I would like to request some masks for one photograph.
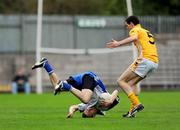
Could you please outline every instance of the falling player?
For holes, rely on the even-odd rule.
[[[68,91],[70,92],[79,99],[82,103],[83,104],[72,105],[69,110],[67,117],[72,117],[77,110],[83,112],[82,117],[95,117],[96,114],[103,114],[103,112],[108,110],[112,108],[119,103],[118,92],[117,90],[113,91],[113,92],[108,100],[105,100],[101,102],[99,101],[99,97],[104,93],[108,93],[106,87],[101,80],[95,73],[88,71],[78,74],[70,76],[67,80],[63,81],[59,79],[59,78],[54,71],[53,67],[52,66],[45,57],[41,61],[32,66],[32,69],[40,68],[44,68],[47,72],[49,75],[50,80],[55,89],[54,94],[55,95],[60,92],[63,91]]]

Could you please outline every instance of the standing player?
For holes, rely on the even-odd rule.
[[[76,75],[70,76],[67,80],[63,81],[60,80],[54,71],[53,67],[50,65],[47,59],[43,58],[41,61],[32,66],[32,69],[40,68],[44,68],[47,72],[49,75],[50,80],[55,89],[54,94],[55,96],[58,92],[65,91],[69,91],[79,99],[83,104],[80,104],[71,106],[69,112],[68,117],[72,117],[75,111],[79,110],[83,112],[82,116],[85,117],[94,117],[96,114],[101,113],[102,113],[102,111],[111,109],[113,107],[118,104],[119,100],[117,96],[118,96],[118,91],[116,90],[113,92],[109,99],[101,102],[99,102],[99,97],[100,97],[102,93],[108,93],[104,84],[103,83],[95,73],[88,71]]]
[[[108,42],[106,46],[109,48],[115,48],[129,43],[134,42],[138,52],[138,57],[123,74],[119,77],[117,81],[119,85],[124,91],[127,95],[130,101],[133,106],[128,112],[128,113],[123,115],[123,117],[134,117],[134,114],[144,109],[144,107],[141,103],[138,98],[133,91],[133,86],[134,86],[152,72],[157,69],[158,65],[158,57],[156,45],[153,35],[147,30],[141,27],[139,20],[136,16],[130,16],[125,20],[125,24],[130,31],[129,33],[129,37],[119,41],[113,40],[113,38],[111,42]]]

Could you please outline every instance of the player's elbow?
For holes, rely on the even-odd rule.
[[[135,41],[138,40],[138,36],[136,35],[134,35],[130,37],[131,39],[131,41]]]

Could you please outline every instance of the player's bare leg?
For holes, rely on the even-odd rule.
[[[72,118],[74,114],[78,109],[78,105],[73,105],[69,107],[69,111],[67,115],[67,118]]]
[[[132,111],[134,107],[132,103],[130,103],[130,107],[128,111],[126,112],[128,113],[123,114],[122,117],[131,118],[137,117],[134,115],[136,114],[131,115],[131,111]],[[137,95],[137,98],[140,92],[140,86],[141,85],[137,84],[133,86],[132,87],[133,91],[136,97]],[[129,83],[130,85],[131,87],[131,83]]]
[[[56,75],[57,74],[53,72],[53,73],[49,75],[49,80],[50,78],[51,83],[54,87],[55,89],[56,86],[60,81],[59,77]]]
[[[140,102],[138,98],[138,96],[137,98],[131,86],[133,86],[143,79],[143,78],[139,76],[129,69],[127,69],[118,80],[118,83],[119,85],[127,95],[129,99],[133,105],[134,107],[131,113],[132,115],[139,111],[140,111],[144,108],[142,104]]]
[[[140,92],[140,87],[139,82],[141,79],[141,77],[138,81],[138,76],[136,79],[135,77],[132,81],[131,79],[131,82],[129,82],[130,87],[131,86],[134,93],[137,98]],[[132,103],[131,104],[130,110],[132,110],[134,107]]]
[[[59,78],[54,71],[52,66],[49,64],[47,59],[46,58],[42,58],[40,61],[35,63],[32,67],[32,69],[43,68],[46,70],[49,75],[50,80],[53,86],[55,87],[59,82],[60,81]]]
[[[67,81],[60,81],[58,77],[55,73],[53,68],[51,64],[49,64],[47,59],[46,58],[42,58],[41,61],[35,63],[32,67],[32,69],[40,68],[44,68],[47,72],[49,74],[50,80],[52,84],[55,88],[54,91],[54,95],[55,95],[60,92],[63,91],[71,91],[71,93],[81,100],[83,103],[87,103],[90,99],[93,93],[91,90],[87,89],[82,89],[81,91],[75,88],[69,84],[68,85]]]
[[[60,80],[59,79],[59,78],[54,71],[54,70],[51,64],[49,64],[47,59],[46,58],[42,58],[41,60],[35,63],[32,67],[32,69],[43,68],[46,70],[49,75],[50,80],[52,84],[55,89],[54,95],[55,94],[56,96],[57,92],[61,91],[61,90],[63,86],[59,86],[62,84]],[[57,88],[59,89],[56,89]]]

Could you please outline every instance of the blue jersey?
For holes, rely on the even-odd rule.
[[[110,109],[120,102],[118,100],[118,98],[114,101],[112,105],[107,108],[103,108],[99,103],[99,99],[102,93],[108,93],[107,89],[106,88],[106,87],[98,76],[94,73],[90,71],[86,71],[86,72],[78,74],[71,76],[69,77],[72,78],[74,82],[73,81],[73,85],[78,86],[77,88],[82,88],[83,84],[83,78],[86,74],[87,75],[93,78],[95,80],[90,80],[90,82],[95,82],[93,93],[93,94],[89,102],[85,104],[84,103],[78,104],[78,109],[81,111],[83,111],[89,108],[94,107],[101,111],[109,110]],[[92,83],[87,83],[87,85],[90,84]]]
[[[77,86],[82,86],[83,81],[82,81],[84,76],[87,75],[91,76],[93,79],[94,77],[94,79],[96,83],[96,88],[100,90],[98,91],[107,92],[106,87],[100,79],[96,74],[90,71],[86,71],[86,72],[78,74],[71,76],[74,80],[75,81]]]

